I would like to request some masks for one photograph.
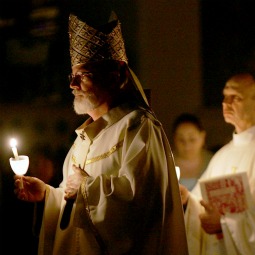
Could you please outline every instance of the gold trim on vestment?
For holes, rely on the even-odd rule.
[[[115,145],[107,152],[103,154],[93,158],[86,160],[85,165],[92,163],[93,163],[100,160],[108,157],[123,145],[123,141],[121,141]]]
[[[123,141],[118,142],[116,145],[115,145],[107,152],[93,158],[86,160],[85,165],[92,163],[93,163],[100,160],[108,157],[123,145]],[[75,165],[76,163],[76,158],[73,154],[72,156],[72,161],[73,161]]]

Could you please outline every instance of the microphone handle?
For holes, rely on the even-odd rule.
[[[67,228],[69,224],[70,220],[71,213],[75,199],[70,199],[66,201],[66,203],[63,213],[60,224],[60,228],[63,230]]]

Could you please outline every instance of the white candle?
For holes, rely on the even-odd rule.
[[[179,181],[180,177],[180,169],[177,165],[175,168],[176,169],[176,173],[178,181]]]
[[[15,160],[18,160],[19,158],[16,145],[17,145],[17,143],[16,139],[12,138],[10,141],[10,145],[12,149],[14,156]]]

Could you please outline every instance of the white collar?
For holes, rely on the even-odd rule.
[[[241,145],[245,145],[249,143],[253,140],[255,139],[255,126],[252,127],[238,134],[234,133],[233,136],[233,141],[234,145],[241,146]]]

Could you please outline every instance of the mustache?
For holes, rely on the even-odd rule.
[[[73,90],[72,93],[74,96],[83,96],[87,93],[82,92],[84,91]]]

